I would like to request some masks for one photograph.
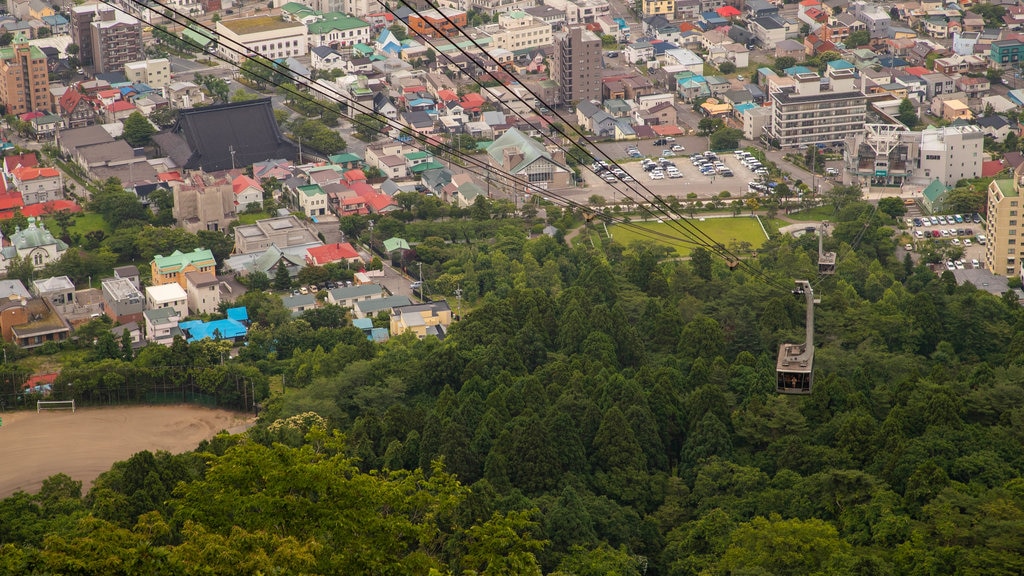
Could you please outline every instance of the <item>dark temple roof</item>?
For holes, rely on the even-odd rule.
[[[276,158],[297,159],[297,147],[282,134],[275,119],[270,97],[250,101],[221,104],[205,107],[182,110],[175,126],[169,130],[153,136],[154,142],[182,169],[200,169],[209,172],[233,168],[231,150],[234,149],[234,167],[240,168],[254,163]]]

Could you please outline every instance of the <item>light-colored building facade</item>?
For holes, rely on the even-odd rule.
[[[221,302],[221,296],[219,282],[213,273],[196,271],[186,273],[187,308],[193,314],[211,314],[216,313]]]
[[[142,23],[137,19],[105,5],[93,5],[100,6],[90,24],[90,29],[92,56],[92,64],[98,73],[121,72],[126,63],[141,60],[144,55],[142,36]]]
[[[806,145],[820,145],[831,146],[863,131],[867,109],[865,96],[855,88],[853,70],[835,70],[830,75],[830,90],[822,90],[821,78],[815,73],[795,75],[795,87],[770,93],[773,115],[770,127],[766,127],[766,135],[774,145],[784,148],[791,148]]]
[[[273,245],[281,249],[297,246],[312,244],[319,242],[317,235],[307,224],[293,215],[289,215],[259,220],[252,224],[236,226],[234,230],[235,241],[234,254],[249,254],[264,251]]]
[[[221,55],[236,64],[240,64],[248,57],[258,54],[271,59],[306,56],[308,49],[308,34],[306,26],[302,23],[285,21],[279,17],[267,16],[256,16],[245,18],[218,21],[216,25],[217,32],[222,38],[220,51]],[[244,46],[247,52],[243,55],[236,51],[239,44]]]
[[[954,187],[959,180],[978,178],[981,174],[983,159],[984,131],[975,125],[936,127],[930,127],[922,131],[911,131],[900,125],[867,124],[863,131],[848,139],[845,148],[847,169],[859,183],[866,185],[900,185],[907,181],[926,185],[938,179],[946,187]]]
[[[171,82],[171,77],[170,64],[168,58],[159,58],[132,62],[129,62],[124,65],[124,73],[128,81],[133,84],[139,82],[144,83],[153,88],[159,89],[169,85]]]
[[[499,15],[499,24],[484,27],[484,31],[490,35],[492,40],[491,46],[513,52],[552,45],[552,26],[521,11],[514,11]]]
[[[170,283],[157,286],[147,286],[145,291],[146,297],[147,309],[153,310],[163,308],[170,308],[174,310],[178,313],[179,317],[184,318],[188,313],[188,299],[186,291],[176,283]]]
[[[211,274],[215,273],[216,262],[211,250],[198,248],[190,252],[186,253],[176,250],[169,256],[156,255],[151,262],[151,282],[156,286],[168,284],[177,284],[183,293],[187,284],[185,275],[190,272],[198,271]]]
[[[991,181],[988,189],[986,231],[987,237],[985,259],[985,268],[994,274],[1009,276],[1019,276],[1021,272],[1020,259],[1021,249],[1024,245],[1024,228],[1022,228],[1020,182],[1024,175],[1019,168],[1012,179],[1003,179]]]
[[[21,192],[24,204],[29,205],[47,202],[63,198],[63,185],[61,173],[56,168],[42,167],[20,167],[11,171],[13,187]]]

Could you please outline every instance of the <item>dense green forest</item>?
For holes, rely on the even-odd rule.
[[[267,400],[258,425],[242,436],[221,435],[184,455],[140,453],[103,474],[87,494],[65,475],[50,478],[37,495],[18,493],[0,502],[0,574],[291,574],[836,575],[1024,574],[1024,313],[1014,300],[996,297],[895,257],[891,217],[855,202],[838,213],[830,247],[839,253],[836,276],[817,278],[817,238],[778,238],[765,245],[751,263],[774,281],[726,265],[700,250],[683,262],[650,245],[567,245],[511,226],[501,228],[492,242],[450,243],[427,237],[418,253],[434,279],[466,289],[468,312],[443,341],[399,337],[375,346],[333,313],[317,311],[292,320],[276,299],[256,292],[246,302],[257,325],[239,357],[221,366],[212,345],[175,347],[119,359],[115,345],[80,367],[83,394],[102,389],[103,378],[87,385],[86,372],[146,374],[160,366],[209,365],[201,385],[212,393],[230,393],[239,374],[257,383],[257,394],[267,394],[267,376],[282,375],[288,388]],[[807,278],[816,284],[816,379],[810,397],[777,396],[773,390],[777,344],[803,339],[803,301],[776,286]]]

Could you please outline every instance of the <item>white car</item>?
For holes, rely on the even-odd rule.
[[[980,268],[980,264],[978,260],[976,259],[972,259],[971,263],[972,267],[973,268],[978,269],[976,268]]]
[[[966,239],[963,241],[963,245],[967,247],[969,247],[972,245],[972,241],[970,239]]]
[[[946,265],[947,269],[952,271],[956,269],[956,267],[953,261],[946,261]]]
[[[924,237],[924,233],[920,230],[916,230],[914,234],[915,234],[915,237],[919,239],[923,239]]]
[[[685,148],[681,145],[676,144],[671,147],[671,151],[678,152],[685,151]]]
[[[954,245],[960,245],[960,240],[957,238],[953,238],[951,242]]]
[[[657,172],[657,171],[651,173],[651,179],[654,180],[660,180],[665,178],[665,174],[662,172]]]
[[[965,269],[964,261],[960,260],[956,260],[955,263],[955,268],[961,270]]]

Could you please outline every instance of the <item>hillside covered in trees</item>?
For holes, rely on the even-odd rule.
[[[267,375],[282,375],[289,388],[269,400],[257,426],[242,436],[222,435],[185,455],[140,453],[101,476],[87,495],[67,477],[51,477],[36,496],[20,493],[0,502],[0,574],[187,574],[196,573],[702,575],[870,575],[1019,574],[1024,572],[1024,314],[1017,304],[895,258],[889,217],[854,203],[840,212],[831,242],[839,257],[836,276],[817,280],[816,238],[773,240],[751,262],[780,285],[807,278],[817,284],[815,392],[804,398],[774,394],[777,344],[803,340],[803,301],[740,268],[732,270],[698,250],[691,261],[676,261],[653,245],[567,246],[549,237],[530,239],[517,227],[502,228],[492,242],[453,244],[428,237],[417,250],[436,282],[464,288],[468,312],[443,341],[399,337],[377,346],[323,312],[292,320],[271,297],[251,295],[250,314],[260,323],[238,359],[216,368],[208,348],[176,346],[164,353],[179,358],[98,359],[79,368],[117,372],[191,363],[195,354],[210,363],[212,391],[234,371],[245,371],[265,391]]]

